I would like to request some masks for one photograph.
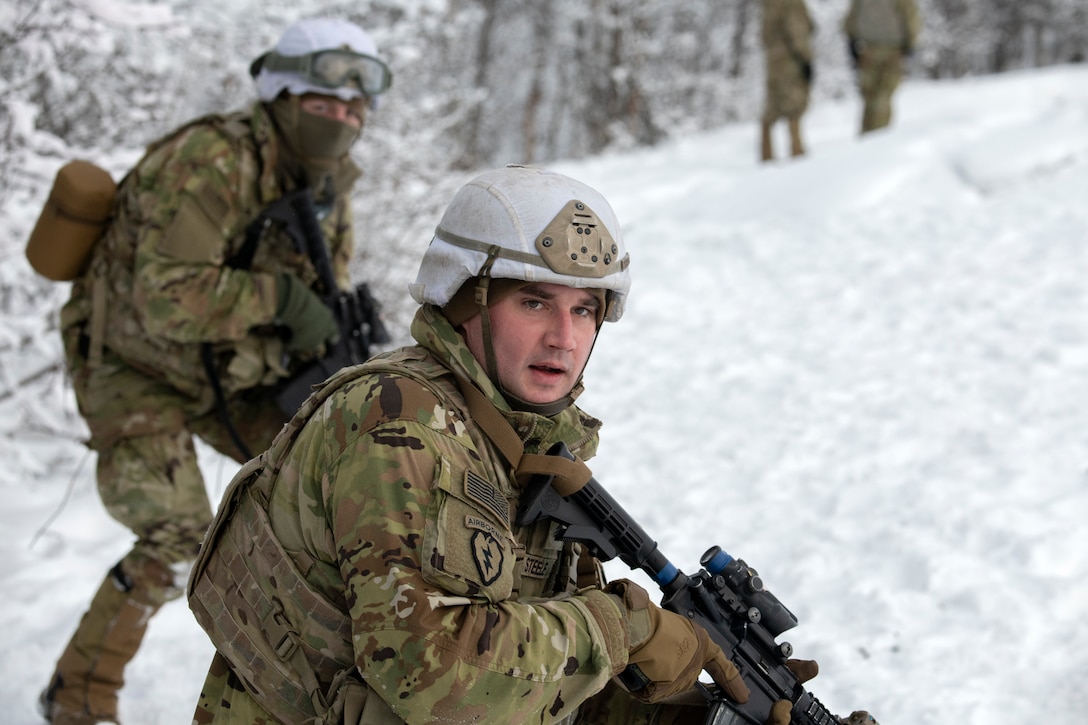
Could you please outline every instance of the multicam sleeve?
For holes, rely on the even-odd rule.
[[[180,342],[241,340],[254,326],[272,321],[276,305],[275,282],[272,275],[232,269],[226,265],[232,239],[243,231],[245,220],[241,218],[244,193],[256,181],[242,177],[249,165],[240,163],[237,150],[226,137],[208,128],[197,127],[160,151],[162,162],[154,179],[145,180],[138,197],[140,224],[137,233],[135,269],[134,302],[147,332]]]
[[[343,451],[328,472],[334,537],[354,630],[357,665],[370,686],[407,722],[545,723],[564,716],[603,687],[627,662],[627,634],[622,612],[612,598],[596,589],[561,598],[520,601],[510,598],[516,546],[501,509],[479,465],[479,455],[464,445],[465,436],[451,436],[434,424],[398,421],[369,429]]]

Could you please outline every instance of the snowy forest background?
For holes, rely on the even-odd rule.
[[[379,296],[399,300],[416,261],[401,254],[401,241],[428,235],[437,212],[467,171],[513,162],[539,164],[652,144],[726,123],[757,119],[762,101],[764,66],[759,36],[760,0],[691,0],[681,3],[626,0],[131,0],[9,0],[0,6],[0,208],[39,209],[57,167],[74,156],[94,160],[119,178],[138,157],[144,145],[192,116],[243,107],[253,98],[247,67],[296,18],[319,14],[346,17],[370,31],[395,72],[394,87],[373,116],[355,153],[367,174],[356,189],[360,247],[357,276],[376,266],[388,271],[374,282]],[[916,78],[943,79],[1081,61],[1088,55],[1088,4],[1082,0],[917,0],[925,25],[907,74]],[[857,93],[840,25],[848,0],[807,0],[816,26],[813,103]],[[20,255],[34,217],[16,213],[0,235],[0,255]],[[0,280],[37,303],[63,287],[30,278]],[[387,310],[395,324],[411,313],[408,305]],[[12,312],[12,290],[8,288],[1,310]]]
[[[476,168],[518,161],[556,166],[607,192],[638,255],[638,298],[593,363],[621,374],[581,400],[607,422],[605,450],[593,470],[621,499],[649,512],[643,521],[686,566],[712,541],[748,556],[801,619],[799,650],[828,666],[812,689],[839,712],[867,705],[887,723],[1079,723],[1086,708],[1085,541],[1088,338],[1084,331],[1086,95],[1085,58],[1088,2],[919,0],[925,25],[890,132],[855,138],[856,92],[839,25],[847,0],[807,0],[816,21],[816,88],[805,128],[811,155],[799,163],[757,164],[756,129],[764,82],[756,0],[670,2],[528,0],[378,2],[6,0],[0,6],[0,493],[3,497],[0,620],[0,701],[7,723],[35,723],[32,699],[102,573],[128,546],[127,534],[96,505],[92,458],[77,442],[85,433],[61,369],[56,314],[68,288],[33,275],[22,251],[57,168],[74,157],[88,158],[123,176],[147,143],[191,116],[249,104],[248,63],[298,17],[321,14],[348,16],[372,32],[396,71],[395,85],[357,147],[366,174],[355,194],[361,252],[356,275],[376,284],[394,331],[402,335],[413,307],[404,291],[445,201]],[[126,723],[186,723],[210,651],[183,603],[160,613],[124,698]],[[203,460],[213,494],[221,491],[234,467],[214,457]],[[718,301],[679,321],[675,315],[692,293]],[[690,437],[674,420],[713,421],[709,437]],[[691,491],[653,485],[678,470]],[[662,379],[681,388],[664,400],[654,386]],[[789,521],[788,537],[773,529],[773,521]],[[1061,64],[1047,72],[1005,72]],[[728,527],[715,517],[724,501]]]

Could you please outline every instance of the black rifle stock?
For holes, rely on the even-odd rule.
[[[380,306],[364,282],[349,291],[340,290],[337,285],[326,243],[320,227],[310,190],[304,187],[287,194],[265,208],[251,226],[257,232],[273,223],[279,223],[294,242],[298,251],[308,256],[317,272],[323,291],[322,299],[333,313],[340,330],[339,340],[326,348],[325,356],[308,362],[280,385],[276,393],[277,404],[287,415],[293,415],[312,390],[312,386],[320,383],[343,367],[364,362],[369,358],[371,345],[390,343],[391,338],[380,317]]]
[[[781,699],[792,702],[791,725],[838,725],[838,721],[802,684],[785,663],[792,654],[790,643],[775,643],[775,637],[798,624],[795,616],[771,593],[764,589],[756,571],[715,545],[700,558],[701,570],[690,577],[675,567],[646,533],[593,477],[580,489],[565,498],[552,487],[553,476],[537,475],[529,481],[518,516],[518,525],[526,525],[545,517],[559,523],[561,539],[585,543],[600,560],[607,561],[617,556],[631,568],[644,570],[663,590],[661,607],[689,618],[705,629],[739,670],[751,693],[747,704],[732,703],[715,687],[703,687],[710,701],[707,725],[766,725],[773,704]],[[636,690],[647,684],[635,667],[619,675],[629,689]],[[574,459],[564,443],[558,443],[547,454]]]

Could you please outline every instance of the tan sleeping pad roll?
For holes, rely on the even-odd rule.
[[[26,256],[32,267],[42,276],[55,281],[71,281],[81,274],[93,246],[104,233],[110,218],[117,190],[115,182],[107,171],[87,161],[75,160],[64,165],[58,172],[48,199],[32,231],[27,245]]]

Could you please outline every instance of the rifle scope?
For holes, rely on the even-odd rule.
[[[764,589],[762,580],[757,571],[750,567],[742,560],[735,559],[718,546],[713,546],[705,552],[699,562],[711,575],[710,586],[722,596],[730,593],[739,598],[749,609],[749,618],[762,624],[775,637],[797,625],[798,621],[794,614],[770,592]]]

